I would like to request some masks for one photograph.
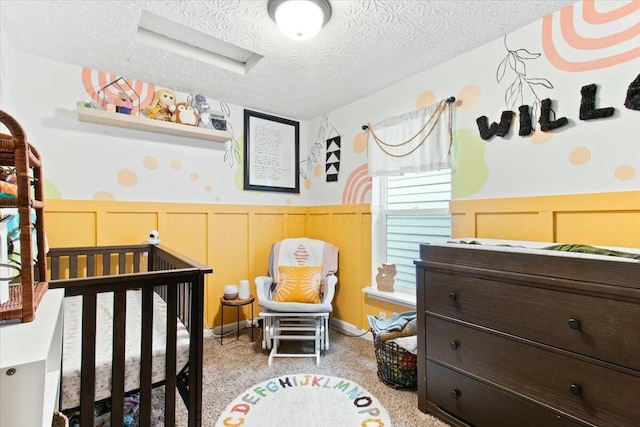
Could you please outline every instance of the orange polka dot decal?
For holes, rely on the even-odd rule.
[[[365,151],[367,147],[368,141],[368,136],[366,132],[360,132],[355,135],[353,143],[353,149],[355,153],[361,153]]]
[[[596,8],[594,0],[584,0],[583,2],[565,7],[558,13],[544,16],[542,27],[542,43],[545,54],[550,63],[558,69],[571,72],[591,71],[610,67],[640,58],[640,47],[637,42],[637,38],[640,34],[640,1],[632,1],[627,3],[611,2],[598,2],[602,5]]]
[[[119,99],[119,93],[122,89],[127,94],[133,103],[134,107],[131,112],[137,114],[141,108],[145,108],[152,100],[155,89],[155,85],[126,78],[120,83],[109,86],[110,83],[118,80],[121,76],[94,70],[86,67],[82,69],[82,80],[85,91],[94,101],[101,102],[104,98]]]
[[[372,185],[371,177],[368,176],[368,164],[365,163],[355,169],[349,176],[346,182],[345,187],[343,192],[342,203],[346,204],[367,203],[367,196],[370,196]]]
[[[614,175],[617,179],[622,180],[626,180],[634,178],[636,175],[636,171],[634,167],[630,165],[621,165],[615,169]]]
[[[93,199],[96,200],[102,200],[111,201],[116,200],[115,196],[111,193],[107,191],[99,191],[94,194]]]
[[[151,156],[148,156],[143,159],[143,164],[145,168],[150,170],[154,170],[158,168],[158,162],[155,158]]]
[[[138,181],[137,174],[133,171],[129,169],[124,169],[119,172],[118,171],[117,180],[120,185],[124,187],[132,187],[136,185]]]
[[[588,148],[582,147],[577,147],[570,153],[569,158],[570,162],[575,165],[582,165],[588,163],[591,159],[591,152]]]
[[[481,91],[479,86],[475,85],[470,85],[463,88],[459,93],[457,97],[456,105],[457,111],[462,112],[467,112],[472,110],[478,102],[481,96]]]
[[[430,91],[425,91],[419,95],[416,101],[416,109],[418,109],[426,107],[431,105],[437,101],[436,97],[434,93]]]

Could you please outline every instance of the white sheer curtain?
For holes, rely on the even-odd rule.
[[[368,142],[369,176],[390,176],[403,174],[409,172],[418,172],[451,168],[452,122],[452,103],[443,100],[429,106],[397,116],[372,124],[368,124]]]

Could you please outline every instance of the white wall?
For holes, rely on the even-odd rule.
[[[576,36],[568,39],[560,30],[560,12],[547,17],[551,30],[545,30],[543,19],[506,36],[507,46],[512,50],[523,49],[541,56],[523,61],[526,65],[526,78],[545,78],[554,88],[533,84],[537,98],[552,98],[557,115],[568,117],[570,124],[552,133],[535,132],[533,136],[519,137],[517,116],[507,137],[483,141],[479,136],[475,118],[485,115],[492,121],[499,120],[501,110],[518,108],[505,103],[505,92],[516,74],[509,68],[500,84],[496,80],[496,70],[507,52],[502,38],[383,90],[307,122],[302,121],[300,154],[306,178],[301,178],[301,195],[242,191],[243,169],[224,161],[225,148],[219,144],[77,122],[75,111],[76,100],[89,100],[82,86],[82,68],[12,50],[6,33],[0,37],[0,106],[21,121],[31,141],[42,153],[49,198],[86,199],[110,197],[120,200],[293,205],[370,202],[370,180],[366,174],[367,152],[361,125],[405,112],[453,95],[458,99],[454,121],[456,151],[453,179],[453,198],[488,198],[639,190],[640,184],[640,113],[623,107],[627,87],[640,72],[640,36],[633,28],[640,20],[640,9],[626,8],[627,12],[607,15],[630,1],[595,1],[595,12],[602,24],[587,23],[587,3],[578,2],[566,11],[564,32],[573,28],[586,46],[574,47]],[[579,120],[580,87],[593,83],[598,84],[598,106],[616,108],[613,118],[589,121]],[[341,164],[337,182],[327,182],[324,174],[326,139],[338,134],[342,137]],[[230,121],[240,142],[243,131],[243,107],[230,105]],[[533,104],[536,99],[533,93],[524,89],[522,103]],[[157,169],[149,169],[150,159],[155,160]],[[548,47],[558,50],[556,56]]]
[[[310,183],[312,203],[320,205],[338,203],[355,193],[370,202],[370,193],[359,194],[366,186],[361,175],[349,181],[350,173],[368,162],[366,150],[362,150],[361,125],[405,112],[454,95],[460,102],[456,108],[454,126],[457,155],[454,161],[453,198],[485,198],[628,191],[640,189],[640,112],[627,109],[623,106],[628,86],[640,72],[640,34],[633,28],[640,20],[639,7],[613,19],[604,14],[627,5],[629,1],[596,1],[596,11],[603,22],[597,25],[586,22],[582,1],[566,10],[565,32],[573,26],[580,37],[588,38],[585,48],[572,47],[560,31],[560,12],[547,18],[551,24],[551,32],[544,31],[542,19],[506,36],[506,42],[511,50],[525,49],[531,53],[540,53],[540,57],[521,61],[526,65],[526,78],[545,78],[552,84],[553,89],[537,84],[532,86],[540,99],[550,98],[558,115],[567,117],[569,125],[549,133],[537,131],[534,136],[518,137],[519,122],[516,115],[509,136],[484,141],[480,138],[475,119],[485,114],[491,121],[499,121],[501,111],[511,109],[517,113],[520,100],[513,108],[505,103],[505,91],[517,75],[508,67],[502,81],[498,84],[496,76],[499,63],[507,54],[503,37],[497,40],[367,97],[328,113],[328,128],[336,127],[343,134],[342,167],[339,183],[325,183],[323,176],[313,177]],[[594,83],[598,85],[597,107],[613,107],[617,110],[612,118],[589,121],[579,120],[580,87]],[[561,69],[551,50],[542,46],[545,37],[551,40],[560,57],[572,63]],[[322,116],[309,122],[309,141],[316,136]],[[525,85],[522,103],[531,105],[537,98]]]
[[[9,37],[3,33],[0,39],[0,107],[17,119],[26,132],[29,140],[42,154],[47,198],[80,199],[104,199],[137,201],[273,205],[307,205],[307,191],[301,186],[301,194],[243,191],[243,164],[232,164],[224,157],[229,144],[197,140],[81,122],[77,119],[76,102],[92,100],[83,86],[82,67],[66,64],[12,49]],[[243,106],[228,105],[230,114],[227,118],[233,128],[237,143],[243,145]],[[307,122],[300,121],[300,156],[306,156]],[[188,94],[177,92],[178,101],[184,101]],[[214,109],[220,102],[208,98]],[[90,70],[94,75],[98,70]],[[107,73],[115,70],[103,70]]]

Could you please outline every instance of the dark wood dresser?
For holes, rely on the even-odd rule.
[[[640,426],[640,263],[570,256],[535,254],[511,250],[479,248],[459,244],[455,245],[421,245],[421,260],[415,262],[417,270],[418,357],[418,408],[455,426],[504,427],[589,426]]]

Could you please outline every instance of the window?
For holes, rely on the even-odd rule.
[[[416,281],[414,260],[419,259],[419,244],[447,241],[451,236],[451,221],[448,209],[451,196],[451,169],[444,170],[407,174],[400,176],[374,178],[374,190],[372,200],[373,231],[372,240],[373,255],[372,257],[373,279],[377,273],[377,268],[383,263],[396,264],[395,287],[395,291],[414,294]]]

